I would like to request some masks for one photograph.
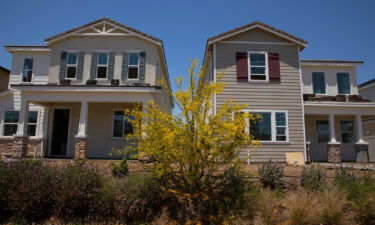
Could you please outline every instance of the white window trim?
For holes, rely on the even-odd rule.
[[[318,96],[326,96],[328,95],[327,91],[328,89],[328,85],[326,81],[326,73],[321,71],[312,71],[311,74],[311,83],[312,93]],[[314,93],[314,84],[313,73],[323,73],[324,81],[325,93],[318,93],[320,94]]]
[[[272,140],[270,141],[261,141],[259,140],[260,143],[271,144],[273,143],[278,144],[289,144],[289,128],[288,115],[288,111],[286,110],[242,110],[242,112],[253,113],[271,113],[271,134]],[[276,113],[285,113],[286,123],[286,131],[285,129],[286,140],[284,141],[276,141],[276,131],[277,133],[276,126]],[[249,133],[250,125],[248,119],[247,121],[246,128],[246,132]]]
[[[30,123],[28,121],[29,118],[27,116],[27,121],[26,126],[27,124],[27,130],[28,128],[29,123],[31,126],[32,125],[36,125],[36,129],[35,134],[34,136],[29,136],[32,138],[38,137],[39,135],[39,129],[38,131],[39,127],[40,115],[40,110],[31,110],[33,109],[29,110],[29,112],[37,112],[37,119],[36,123]]]
[[[123,130],[124,130],[123,128],[122,130],[122,137],[115,137],[114,134],[114,125],[115,113],[116,111],[120,111],[125,112],[126,109],[122,109],[118,108],[117,109],[113,109],[112,114],[112,124],[111,129],[112,139],[119,140],[125,140],[124,132]],[[124,129],[124,121],[123,122],[123,127]]]
[[[96,67],[97,65],[96,72],[96,80],[107,80],[108,78],[108,71],[109,59],[109,55],[110,51],[108,50],[104,50],[106,51],[98,51],[97,63]],[[100,64],[99,66],[99,54],[101,53],[106,53],[108,56],[107,55],[106,71],[106,77],[104,78],[98,78],[98,67],[104,67],[104,64]]]
[[[18,122],[16,123],[5,123],[5,113],[8,111],[19,111],[17,112],[21,111],[19,110],[8,108],[9,109],[4,109],[1,123],[2,126],[0,137],[5,138],[13,138],[13,134],[12,136],[6,136],[4,135],[4,131],[5,125],[9,124],[12,125],[17,125],[17,131],[18,129]],[[18,120],[19,122],[19,117]]]
[[[21,74],[20,79],[20,83],[25,83],[27,84],[34,83],[34,77],[35,73],[34,75],[35,65],[35,58],[33,57],[24,57],[23,60],[23,65]],[[23,80],[23,75],[24,69],[25,59],[32,59],[33,61],[32,69],[31,80],[30,82],[24,81]]]
[[[268,57],[268,52],[262,51],[249,51],[247,52],[248,62],[248,81],[251,82],[269,82],[269,74]],[[265,80],[255,80],[251,79],[251,67],[250,54],[265,54],[265,74],[266,78]],[[256,75],[264,75],[262,74],[253,74]],[[260,67],[264,67],[264,66],[257,66]],[[255,67],[257,67],[256,65]]]
[[[67,59],[65,75],[65,79],[72,80],[73,80],[77,79],[78,67],[78,52],[80,51],[76,50],[71,50],[67,51]],[[73,64],[68,64],[68,57],[69,53],[73,53],[77,54],[77,58],[76,63],[75,65]],[[75,77],[73,78],[68,78],[67,75],[68,69],[66,69],[70,66],[71,67],[75,66],[76,68],[76,70]]]
[[[348,72],[336,72],[336,79],[335,77],[336,81],[337,93],[339,95],[343,95],[347,96],[352,94],[351,78],[350,73]],[[338,74],[341,74],[344,73],[348,74],[349,78],[349,94],[340,94],[339,91],[338,81],[337,77],[338,79]]]
[[[339,123],[339,132],[340,142],[343,144],[355,144],[356,142],[356,138],[355,125],[354,121],[350,119],[342,119],[344,120],[340,120]],[[353,130],[351,132],[353,136],[354,140],[354,142],[344,143],[342,139],[342,135],[343,133],[341,127],[341,122],[350,122],[348,121],[352,122],[353,126]],[[351,133],[349,132],[343,132],[346,133]]]
[[[139,76],[140,60],[140,52],[129,52],[127,53],[128,55],[128,75],[129,73],[129,69],[132,68],[138,68],[137,73],[137,79],[128,78],[127,80],[133,81],[131,80],[135,81],[139,80]],[[136,54],[134,53],[138,54],[138,65],[130,65],[130,54]]]
[[[330,126],[328,117],[327,119],[323,119],[323,118],[321,119],[316,119],[314,123],[314,127],[315,139],[315,143],[319,144],[323,144],[331,142],[330,141]],[[320,142],[318,141],[318,137],[317,122],[319,121],[327,121],[328,123],[328,137],[329,141],[327,142]]]

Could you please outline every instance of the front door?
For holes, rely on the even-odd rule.
[[[69,127],[69,123],[70,109],[54,109],[53,122],[52,134],[51,147],[51,155],[54,156],[66,156],[67,152],[68,141]]]

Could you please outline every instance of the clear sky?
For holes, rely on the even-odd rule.
[[[375,78],[375,0],[273,0],[218,0],[212,1],[206,0],[196,1],[122,0],[115,1],[111,0],[65,0],[61,1],[23,0],[0,0],[0,25],[1,29],[0,38],[0,44],[38,45],[43,44],[45,38],[103,17],[109,18],[157,37],[163,40],[169,71],[171,77],[185,75],[190,63],[188,58],[197,58],[202,59],[207,38],[248,23],[258,20],[273,26],[308,41],[308,47],[303,50],[301,56],[305,59],[329,59],[360,60],[364,61],[364,65],[358,68],[358,79],[359,83]],[[10,68],[11,55],[1,47],[0,52],[0,65]]]

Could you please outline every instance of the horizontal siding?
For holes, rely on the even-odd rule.
[[[271,159],[274,161],[285,162],[285,152],[303,152],[304,148],[303,109],[301,97],[301,85],[299,67],[298,51],[296,46],[288,45],[271,45],[223,43],[216,44],[216,62],[217,74],[221,76],[221,82],[225,83],[224,91],[216,97],[217,107],[220,107],[225,101],[230,100],[243,104],[246,104],[248,109],[259,110],[288,110],[289,143],[285,144],[264,144],[257,150],[250,147],[246,148],[241,151],[241,157],[246,158],[249,151],[251,152],[251,157],[250,161],[257,162],[263,162]],[[265,51],[280,54],[280,63],[281,79],[280,83],[259,83],[237,82],[235,56],[236,52],[245,52],[248,51]]]

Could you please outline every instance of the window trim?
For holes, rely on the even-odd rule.
[[[259,82],[263,83],[265,82],[269,82],[269,73],[268,56],[268,52],[264,51],[249,51],[247,52],[248,62],[248,81],[251,82]],[[250,54],[264,54],[265,56],[265,72],[266,79],[264,80],[257,80],[251,79],[251,65]],[[257,67],[264,67],[264,66],[254,66]],[[264,74],[260,74],[258,75],[262,75]],[[254,75],[256,75],[255,73]]]
[[[2,114],[3,116],[2,115],[1,126],[1,134],[0,136],[3,138],[13,138],[14,136],[15,135],[9,136],[4,135],[4,131],[5,127],[6,124],[15,125],[17,125],[17,129],[18,131],[19,117],[18,115],[18,122],[16,123],[5,123],[5,115],[7,111],[14,111],[19,113],[21,111],[19,110],[14,109],[8,108],[10,109],[4,109]]]
[[[326,73],[321,71],[320,72],[318,71],[312,71],[311,74],[311,81],[312,93],[316,95],[328,95],[327,91],[328,87],[326,80]],[[315,93],[314,88],[314,84],[313,73],[323,73],[324,83],[324,93]]]
[[[102,50],[97,52],[98,53],[96,65],[96,80],[106,80],[108,79],[108,75],[109,59],[109,55],[110,51],[108,50]],[[98,78],[98,74],[99,60],[99,54],[101,54],[102,53],[106,53],[107,55],[106,71],[106,77],[104,78]],[[105,64],[101,64],[100,68],[101,67],[105,67],[103,65]]]
[[[122,133],[122,137],[115,137],[114,134],[114,129],[113,131],[114,125],[115,113],[116,111],[120,111],[125,112],[126,109],[116,108],[117,109],[113,109],[112,112],[112,119],[111,134],[112,139],[119,140],[125,140],[124,131],[123,132],[124,128],[123,126]],[[124,122],[123,120],[123,124],[124,126]]]
[[[354,144],[356,143],[356,139],[355,124],[353,120],[349,119],[344,119],[339,121],[339,128],[340,142],[344,144]],[[343,142],[342,137],[342,133],[343,135],[341,124],[341,122],[352,122],[353,128],[352,132],[351,132],[353,136],[353,142]],[[350,133],[348,132],[344,132],[345,133]]]
[[[21,77],[21,83],[25,83],[29,84],[34,82],[34,73],[35,63],[35,59],[32,57],[24,57],[23,60],[23,65],[21,74],[20,79]],[[32,59],[33,61],[32,67],[31,80],[30,82],[26,81],[23,81],[23,75],[25,63],[25,59]]]
[[[348,72],[336,72],[336,78],[337,94],[340,95],[351,95],[352,93],[351,80],[350,73]],[[340,74],[348,74],[349,82],[349,93],[347,94],[343,94],[339,93],[339,89],[338,76]]]
[[[66,64],[65,75],[65,79],[74,80],[78,79],[77,78],[78,70],[78,55],[79,51],[77,50],[70,50],[66,51],[67,53]],[[69,65],[71,68],[73,64],[68,64],[68,57],[69,53],[75,53],[77,56],[76,65],[75,63],[76,70],[75,77],[73,78],[68,78],[67,75]]]
[[[289,144],[289,127],[288,110],[241,110],[241,112],[253,113],[257,114],[258,113],[271,113],[271,141],[263,141],[259,140],[260,143],[271,144],[273,143],[278,144]],[[284,141],[277,141],[276,138],[276,134],[277,130],[276,127],[276,113],[285,113],[286,121],[285,119],[286,125],[286,131],[285,129],[286,140]],[[246,126],[246,131],[249,135],[250,128],[250,125],[248,120],[247,119]]]
[[[128,53],[127,57],[128,55],[128,75],[129,73],[129,69],[131,68],[135,68],[139,69],[137,71],[137,77],[136,79],[132,78],[129,78],[129,75],[127,80],[134,81],[138,81],[139,79],[140,62],[140,52],[128,52],[127,55]],[[130,65],[130,54],[138,54],[138,65]]]
[[[318,144],[326,144],[330,142],[330,128],[329,119],[325,119],[321,118],[323,119],[316,119],[314,123],[314,128],[315,138],[315,142]],[[327,121],[328,123],[328,142],[319,142],[318,139],[317,125],[318,121]]]
[[[36,125],[36,129],[35,134],[34,136],[29,136],[32,138],[37,137],[39,136],[38,127],[39,129],[40,114],[40,110],[31,110],[33,109],[29,110],[29,112],[37,112],[37,119],[36,123],[31,123],[31,125]],[[26,122],[27,128],[28,131],[29,121],[28,123],[29,117],[28,115],[27,120],[27,124]]]

